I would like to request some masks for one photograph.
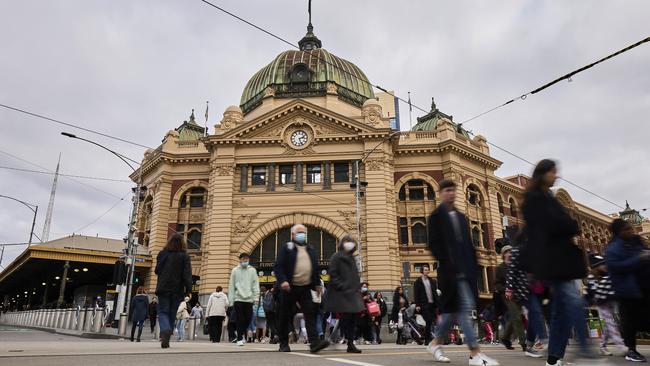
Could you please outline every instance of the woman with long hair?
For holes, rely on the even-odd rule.
[[[148,297],[143,287],[139,286],[137,289],[136,294],[132,299],[130,305],[130,312],[132,319],[132,324],[130,341],[133,342],[136,328],[137,325],[138,329],[137,342],[141,342],[141,335],[143,330],[144,322],[148,317],[149,304]]]
[[[536,279],[549,281],[554,294],[550,327],[547,365],[562,365],[568,340],[573,328],[580,347],[580,358],[595,358],[595,353],[590,351],[587,344],[585,305],[581,292],[581,279],[587,275],[586,257],[584,251],[574,243],[573,239],[579,232],[579,225],[554,196],[550,190],[557,178],[557,165],[553,160],[545,159],[537,163],[525,193],[523,203],[523,213],[527,226],[528,242],[521,256],[525,268],[534,275]]]
[[[187,253],[187,245],[182,235],[178,233],[174,233],[169,239],[164,249],[157,255],[156,262],[155,273],[158,277],[156,292],[158,299],[158,309],[161,343],[161,348],[168,348],[173,326],[175,321],[178,308],[185,295],[191,296],[192,284],[192,273],[190,257]]]
[[[340,314],[341,329],[343,330],[347,343],[347,353],[362,353],[354,344],[354,333],[356,328],[355,321],[358,313],[364,310],[361,295],[359,291],[360,285],[360,280],[356,264],[353,255],[357,247],[356,241],[349,235],[344,235],[339,242],[339,251],[332,256],[329,269],[330,279],[328,294],[325,307],[326,311]]]

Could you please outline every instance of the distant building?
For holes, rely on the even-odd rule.
[[[457,207],[466,213],[480,268],[479,288],[483,299],[489,299],[499,255],[495,251],[495,241],[515,225],[521,224],[520,201],[528,178],[522,175],[504,178],[494,175],[501,162],[491,156],[486,140],[483,136],[472,137],[433,103],[430,113],[420,118],[413,129],[388,138],[399,123],[399,113],[392,95],[374,93],[364,73],[356,65],[325,50],[311,28],[300,42],[301,49],[282,52],[252,76],[244,88],[239,105],[226,108],[221,119],[205,138],[193,115],[178,128],[169,131],[158,149],[146,151],[139,171],[131,176],[135,179],[141,174],[148,195],[139,207],[138,236],[154,259],[172,233],[181,232],[188,241],[198,293],[206,296],[217,286],[227,286],[231,268],[237,264],[239,252],[251,252],[253,265],[258,269],[261,282],[274,282],[272,267],[280,246],[289,239],[289,227],[297,222],[308,226],[308,242],[319,254],[319,269],[325,282],[330,255],[336,252],[338,239],[345,233],[357,234],[354,188],[350,186],[356,173],[355,162],[360,161],[360,179],[366,183],[361,201],[361,227],[363,275],[373,290],[391,290],[400,283],[413,281],[423,264],[436,264],[426,246],[428,216],[439,203],[438,184],[444,178],[458,183]],[[610,217],[573,201],[567,191],[560,189],[555,194],[584,228],[578,243],[589,250],[601,252],[608,239]],[[150,272],[146,282],[150,290],[155,287],[156,278]]]

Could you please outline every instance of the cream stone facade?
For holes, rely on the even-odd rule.
[[[220,121],[207,133],[195,123],[194,114],[178,128],[168,132],[159,148],[146,151],[140,170],[148,194],[138,209],[138,240],[150,250],[153,260],[174,231],[183,232],[189,244],[197,293],[207,295],[218,285],[227,287],[229,274],[240,252],[251,253],[262,282],[273,282],[272,266],[278,246],[288,239],[288,228],[297,222],[308,225],[309,241],[320,253],[320,268],[323,279],[327,280],[327,260],[336,250],[336,241],[345,233],[360,235],[363,276],[374,290],[390,290],[401,283],[408,283],[416,278],[421,264],[436,264],[426,246],[428,217],[438,204],[438,183],[443,179],[453,179],[459,186],[456,205],[467,214],[482,276],[479,280],[480,297],[489,299],[498,258],[494,242],[506,234],[504,227],[520,224],[519,205],[527,178],[523,175],[505,178],[494,175],[501,162],[491,156],[486,140],[483,136],[471,137],[433,104],[431,112],[420,119],[412,131],[396,132],[390,128],[391,117],[384,109],[391,105],[392,96],[384,93],[374,94],[363,72],[349,62],[326,52],[310,28],[301,45],[301,50],[283,52],[251,79],[244,90],[240,105],[227,107]],[[584,228],[579,244],[591,250],[601,251],[608,238],[607,225],[612,218],[573,201],[566,190],[559,189],[556,194]],[[358,173],[362,182],[366,182],[361,199],[361,232],[357,233],[354,181],[356,161],[360,162]],[[151,289],[155,288],[156,277],[150,273],[144,283]]]

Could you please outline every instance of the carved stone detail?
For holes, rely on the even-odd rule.
[[[315,152],[312,146],[309,146],[305,148],[300,150],[296,150],[289,147],[290,146],[285,146],[285,151],[281,154],[284,155],[308,155],[315,154]]]
[[[347,211],[341,210],[337,210],[337,211],[344,219],[344,225],[347,230],[351,231],[356,230],[357,227],[356,222],[356,212],[351,210]]]
[[[199,222],[203,221],[204,218],[202,213],[195,213],[190,215],[189,220],[191,222]]]
[[[337,94],[337,85],[334,83],[327,83],[326,90],[327,88],[327,94]]]
[[[243,113],[237,107],[237,111],[235,108],[228,108],[224,113],[220,125],[221,129],[225,131],[231,129],[243,120]]]
[[[373,159],[375,160],[369,160],[365,162],[366,168],[366,169],[370,171],[374,171],[381,170],[383,167],[384,162],[383,161],[378,159]]]
[[[382,113],[382,107],[378,102],[374,101],[372,102],[368,102],[364,103],[362,110],[362,116],[366,124],[373,126],[375,126],[381,123]]]
[[[240,208],[247,207],[249,206],[244,203],[244,199],[242,198],[234,198],[232,202],[232,207],[235,208]]]
[[[169,214],[169,221],[176,222],[178,218],[178,212],[176,211],[170,211]]]
[[[336,131],[332,129],[322,125],[318,125],[314,127],[314,128],[317,135],[329,135],[336,134]]]
[[[248,233],[251,229],[251,224],[260,214],[259,212],[254,214],[243,214],[238,216],[234,221],[234,231],[239,234]]]
[[[270,97],[274,97],[275,95],[275,89],[271,87],[267,87],[264,91],[264,98]]]
[[[234,173],[234,168],[232,164],[215,163],[214,165],[213,163],[213,168],[216,172],[217,176],[232,176]]]

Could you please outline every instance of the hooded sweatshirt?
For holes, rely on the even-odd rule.
[[[226,311],[229,305],[229,301],[227,295],[222,292],[215,292],[211,294],[211,295],[208,301],[206,309],[206,317],[215,316],[226,316]]]
[[[241,302],[254,303],[259,297],[260,290],[257,272],[255,268],[250,265],[244,268],[240,265],[238,265],[232,270],[229,283],[229,290],[230,298],[233,302]]]

